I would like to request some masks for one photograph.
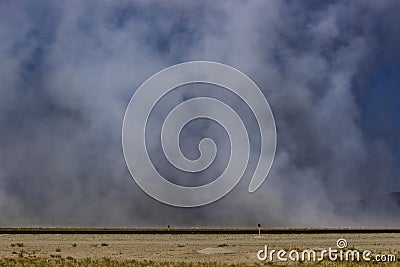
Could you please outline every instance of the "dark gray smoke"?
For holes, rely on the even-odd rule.
[[[342,214],[337,206],[399,190],[400,129],[399,86],[400,3],[396,0],[372,1],[351,1],[167,1],[63,1],[2,1],[0,5],[0,225],[115,226],[251,226],[260,223],[270,226],[313,226],[396,225],[393,206],[385,201],[371,209],[389,210],[378,214],[363,210],[358,218],[359,206]],[[152,74],[168,66],[191,60],[210,60],[232,65],[249,75],[262,89],[274,112],[278,134],[278,146],[275,162],[267,180],[255,194],[247,194],[253,164],[237,187],[223,199],[211,205],[193,209],[174,208],[162,204],[146,195],[132,180],[124,162],[121,144],[121,127],[126,106],[137,87]],[[197,129],[205,129],[219,137],[222,153],[227,147],[223,131],[210,122],[200,122],[184,134],[182,144],[190,156],[196,157]],[[255,128],[253,119],[241,102],[234,98],[229,104],[241,110]],[[171,170],[161,161],[161,168],[177,181],[183,181]],[[168,100],[167,105],[192,96],[177,92],[175,99]],[[216,174],[226,162],[224,156],[218,155]],[[163,107],[152,116],[155,122],[163,120]],[[202,176],[208,182],[214,171],[210,171]],[[207,91],[218,96],[223,93],[211,88]],[[157,153],[159,146],[155,142],[151,150]],[[258,142],[256,136],[251,142],[255,147]],[[249,130],[257,136],[257,129]]]

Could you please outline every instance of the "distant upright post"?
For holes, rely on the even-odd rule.
[[[168,223],[167,229],[168,227],[168,231],[170,231],[170,225]]]
[[[260,238],[261,234],[261,226],[262,225],[258,224],[258,235]]]

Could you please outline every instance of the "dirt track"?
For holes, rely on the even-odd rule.
[[[25,256],[34,255],[38,257],[72,257],[76,259],[88,258],[99,259],[106,257],[119,260],[127,259],[161,261],[184,261],[188,262],[211,261],[231,263],[251,263],[258,262],[256,253],[266,245],[272,249],[298,250],[307,249],[321,250],[330,247],[336,248],[336,241],[340,238],[346,238],[349,248],[361,250],[368,249],[375,253],[388,253],[395,254],[399,259],[400,243],[400,233],[395,233],[373,234],[274,234],[264,235],[260,238],[256,238],[254,234],[237,234],[233,235],[225,234],[123,234],[104,235],[94,234],[89,235],[75,234],[0,234],[0,257],[17,257],[21,252]],[[225,248],[234,252],[230,254],[203,254],[198,252],[202,248]]]

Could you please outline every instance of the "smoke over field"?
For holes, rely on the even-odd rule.
[[[400,53],[398,47],[400,40],[400,3],[394,0],[374,1],[203,1],[96,1],[67,1],[57,4],[52,1],[2,1],[0,8],[0,225],[117,226],[216,226],[225,227],[262,225],[275,226],[379,226],[398,225],[399,211],[395,199],[379,196],[400,190],[399,172],[400,160],[400,96],[399,89]],[[220,88],[210,86],[201,91],[222,99],[246,118],[252,147],[251,163],[244,177],[232,192],[214,204],[192,209],[175,208],[162,204],[146,195],[131,178],[124,160],[121,144],[121,129],[125,110],[133,93],[149,77],[167,66],[193,60],[210,60],[230,65],[244,72],[256,82],[268,100],[275,117],[278,139],[275,161],[267,180],[257,192],[248,195],[247,188],[257,159],[258,129],[246,105]],[[162,157],[158,139],[160,126],[168,110],[183,100],[199,94],[200,85],[179,88],[156,107],[152,116],[150,150],[159,169],[173,181],[182,184],[196,185],[211,182],[226,165],[229,143],[223,130],[212,121],[198,120],[182,132],[182,149],[189,158],[198,156],[197,145],[202,136],[212,136],[218,145],[218,154],[213,168],[196,177],[173,170]],[[371,207],[348,203],[376,197]]]

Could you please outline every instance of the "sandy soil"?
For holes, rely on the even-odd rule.
[[[132,259],[139,260],[166,261],[184,261],[188,262],[211,261],[231,263],[251,263],[258,262],[256,253],[266,245],[272,249],[296,249],[300,250],[307,249],[321,250],[329,247],[336,248],[336,241],[340,238],[346,238],[349,248],[361,250],[368,249],[375,253],[389,253],[394,254],[400,259],[400,234],[295,234],[263,235],[262,238],[257,238],[253,235],[247,235],[237,234],[233,235],[195,234],[174,235],[164,234],[157,235],[145,234],[119,235],[115,234],[105,235],[40,234],[33,235],[23,234],[2,234],[0,238],[0,257],[17,257],[21,251],[26,255],[34,255],[38,257],[54,257],[58,255],[62,257],[72,257],[76,259],[87,258],[100,259],[104,257],[120,260]],[[213,247],[225,248],[234,252],[229,254],[202,254],[197,251]]]

